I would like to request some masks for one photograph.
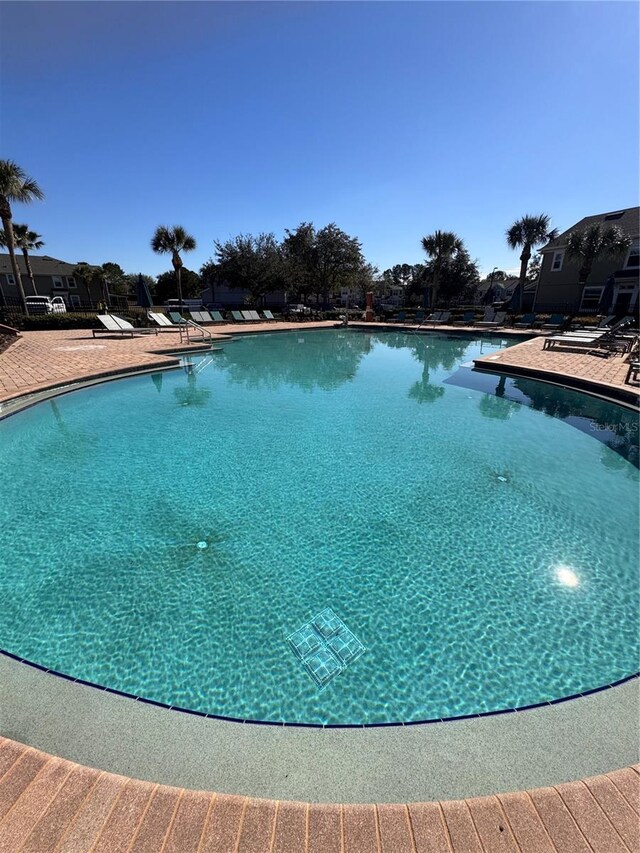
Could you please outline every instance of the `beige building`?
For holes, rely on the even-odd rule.
[[[83,280],[74,278],[73,272],[77,264],[72,264],[48,256],[28,255],[34,277],[36,289],[35,294],[27,272],[24,258],[19,251],[16,256],[25,295],[54,296],[62,296],[69,310],[94,307],[104,299],[98,288],[87,288]],[[17,305],[19,301],[18,289],[14,277],[9,254],[3,252],[0,256],[0,305]]]
[[[541,249],[542,262],[535,300],[534,310],[542,312],[557,312],[566,314],[597,313],[603,289],[610,279],[612,287],[610,314],[627,314],[638,310],[639,273],[640,267],[640,208],[636,207],[585,217]],[[631,247],[622,256],[596,261],[584,288],[579,282],[580,262],[566,257],[566,241],[570,232],[583,229],[596,223],[617,226],[632,239]]]

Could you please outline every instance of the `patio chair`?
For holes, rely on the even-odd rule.
[[[105,314],[107,315],[97,315],[97,320],[102,324],[103,328],[92,329],[92,335],[95,339],[96,334],[116,334],[121,336],[124,334],[129,334],[133,337],[134,332],[136,331],[132,325],[130,329],[126,329],[119,325],[113,315]]]
[[[435,311],[437,312],[433,312],[427,317],[426,322],[429,323],[434,323],[439,321],[439,319],[443,312],[441,311]]]
[[[257,322],[261,322],[261,318],[256,310],[251,310],[247,313],[249,313],[252,320]]]
[[[541,329],[559,329],[563,326],[566,321],[565,315],[557,314],[553,314],[550,318],[548,322],[542,324]]]
[[[160,312],[147,311],[147,315],[150,320],[160,327],[160,331],[175,331],[178,327],[172,323],[166,315]]]
[[[174,325],[186,325],[187,321],[185,318],[183,318],[179,312],[168,311],[168,316]]]
[[[208,323],[212,322],[210,315],[207,311],[189,311],[190,315],[193,321],[199,324]]]
[[[514,328],[533,328],[534,324],[536,321],[536,317],[535,313],[527,313],[522,316],[522,319],[514,324]]]
[[[439,318],[433,320],[434,324],[447,324],[450,322],[451,312],[449,311],[442,311]]]
[[[463,315],[462,319],[454,321],[454,324],[470,325],[474,324],[475,315],[475,311],[466,311]]]
[[[159,329],[152,327],[135,327],[128,321],[117,315],[111,315],[113,319],[122,330],[127,332],[132,331],[141,334],[158,334]]]
[[[242,323],[246,322],[245,319],[240,311],[236,311],[232,310],[231,313],[232,317],[235,322],[239,322]]]
[[[543,349],[550,349],[563,344],[569,347],[578,348],[586,346],[591,347],[602,339],[602,335],[585,335],[563,334],[561,335],[552,335],[544,339]]]
[[[243,310],[240,312],[245,322],[252,322],[254,321],[250,311],[246,310]]]
[[[484,320],[474,324],[478,326],[489,327],[498,327],[504,325],[507,314],[506,312],[497,312],[492,320],[488,321]]]
[[[625,384],[629,384],[633,381],[636,382],[640,373],[640,361],[630,361],[627,374],[625,378]]]
[[[406,312],[402,311],[401,311],[393,318],[393,322],[402,323],[406,322]]]
[[[421,310],[420,310],[415,313],[413,320],[414,323],[420,324],[424,322],[425,318],[425,312]]]
[[[485,311],[482,321],[474,321],[473,325],[478,326],[486,325],[492,323],[495,317],[496,313],[494,309],[488,306]]]
[[[265,320],[275,322],[275,318],[270,310],[263,310],[263,316]]]
[[[210,314],[211,318],[214,323],[224,323],[226,322],[224,318],[221,313],[222,312],[216,311],[211,311]]]

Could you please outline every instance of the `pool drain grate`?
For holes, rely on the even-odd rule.
[[[290,646],[316,684],[322,689],[336,676],[365,651],[365,646],[336,615],[330,607],[325,609],[286,638]]]

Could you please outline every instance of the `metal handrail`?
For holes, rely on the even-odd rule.
[[[186,323],[180,326],[180,338],[182,343],[183,337],[186,333],[187,342],[190,343],[191,337],[190,339],[189,329],[192,328],[198,330],[204,342],[207,337],[211,345],[213,342],[213,338],[211,332],[198,324],[192,320],[187,320]]]

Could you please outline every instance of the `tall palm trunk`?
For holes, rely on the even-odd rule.
[[[183,299],[181,281],[181,274],[182,262],[178,252],[173,252],[172,262],[176,277],[177,289],[179,304],[179,310],[182,314]]]
[[[520,257],[521,263],[519,279],[519,283],[521,287],[521,293],[523,293],[526,280],[528,265],[531,255],[531,247],[527,244],[526,244]]]
[[[9,252],[14,279],[17,287],[22,309],[24,313],[28,313],[26,306],[26,299],[21,277],[18,267],[15,252],[15,243],[13,231],[11,211],[8,203],[4,198],[0,202],[0,217],[6,237],[7,248]]]
[[[24,258],[28,276],[33,290],[33,295],[37,295],[36,285],[27,249],[23,247],[22,251]]]

